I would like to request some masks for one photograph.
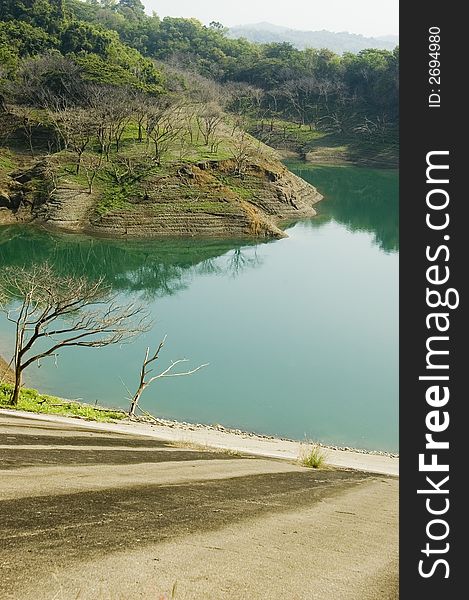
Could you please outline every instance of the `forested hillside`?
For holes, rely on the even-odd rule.
[[[385,138],[396,125],[398,114],[398,50],[365,50],[357,54],[346,53],[340,57],[329,50],[298,50],[288,43],[255,44],[242,39],[230,39],[221,23],[212,23],[208,28],[194,19],[166,18],[160,20],[157,15],[147,16],[140,0],[51,0],[1,0],[0,46],[1,78],[4,91],[6,82],[21,79],[34,57],[46,55],[50,57],[66,56],[81,79],[114,85],[126,85],[154,94],[173,92],[180,84],[184,86],[194,73],[222,84],[225,108],[250,119],[282,119],[322,131],[367,138]]]
[[[319,196],[314,189],[287,172],[270,148],[287,150],[310,160],[395,163],[398,113],[398,51],[372,50],[339,56],[328,50],[299,50],[287,43],[255,44],[242,39],[230,39],[221,23],[211,23],[208,27],[195,20],[146,16],[141,0],[0,0],[0,198],[1,220],[38,218],[69,228],[156,234],[201,233],[282,235],[277,225],[283,219],[315,214],[312,206]]]

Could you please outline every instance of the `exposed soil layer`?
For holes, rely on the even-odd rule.
[[[63,179],[57,182],[54,173],[55,166],[52,159],[41,159],[33,165],[10,173],[0,189],[0,225],[33,221],[59,229],[109,236],[149,237],[164,236],[237,237],[283,237],[282,223],[315,215],[314,204],[323,198],[315,188],[292,173],[276,159],[253,161],[239,174],[231,160],[209,161],[169,165],[157,173],[153,173],[122,192],[115,189],[95,190],[90,194],[82,187]]]

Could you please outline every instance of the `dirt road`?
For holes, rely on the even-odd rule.
[[[165,442],[142,436],[93,431],[74,423],[68,425],[0,414],[0,519],[2,532],[0,598],[19,600],[160,600],[175,587],[175,600],[265,600],[393,600],[397,598],[397,509],[398,479],[345,470],[308,470],[285,461],[232,455],[225,453],[174,447]]]

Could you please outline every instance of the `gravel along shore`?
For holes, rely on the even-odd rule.
[[[142,435],[166,441],[184,444],[217,448],[246,454],[297,461],[301,452],[309,443],[254,434],[226,428],[220,425],[211,426],[158,419],[151,422],[121,421],[117,423],[98,423],[79,419],[80,426],[95,430]],[[326,465],[394,476],[399,475],[399,459],[397,455],[379,451],[371,451],[333,446],[321,446],[325,456]],[[33,419],[51,421],[58,423],[77,423],[77,418],[30,413],[19,411],[0,410],[0,413],[22,415]]]
[[[398,478],[350,469],[329,468],[321,469],[307,468],[293,461],[262,457],[157,439],[150,427],[140,436],[135,425],[113,427],[77,419],[1,411],[0,418],[0,528],[2,532],[0,598],[15,600],[62,599],[99,600],[176,598],[180,600],[213,599],[219,600],[287,598],[325,600],[396,600],[398,596]]]

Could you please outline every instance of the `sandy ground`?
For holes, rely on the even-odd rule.
[[[10,600],[158,600],[168,597],[176,585],[175,600],[270,600],[284,598],[303,600],[395,600],[398,596],[397,586],[398,518],[398,478],[351,470],[340,469],[308,470],[289,461],[245,455],[239,457],[225,451],[174,446],[153,436],[121,432],[73,419],[34,418],[0,413],[0,526],[2,530],[0,597]]]
[[[176,424],[169,426],[127,422],[119,423],[98,423],[80,420],[73,418],[50,415],[35,414],[19,411],[0,410],[0,414],[6,414],[26,416],[32,419],[45,420],[61,424],[77,424],[92,431],[98,430],[119,433],[135,434],[151,437],[156,439],[181,443],[190,443],[260,456],[290,460],[297,460],[302,446],[299,442],[272,438],[259,437],[254,435],[224,431],[218,431],[212,428],[194,427],[183,424]],[[378,454],[372,454],[346,450],[337,450],[330,448],[324,448],[327,465],[398,476],[399,472],[399,458]]]

